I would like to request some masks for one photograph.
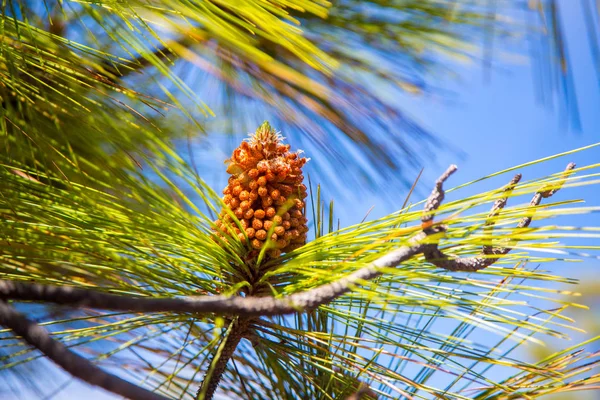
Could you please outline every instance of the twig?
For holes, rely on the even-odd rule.
[[[495,219],[494,219],[505,206],[507,202],[508,197],[518,183],[521,179],[522,175],[517,173],[510,182],[503,189],[505,196],[497,200],[493,205],[491,209],[487,219],[484,225],[484,232],[490,234],[495,224]],[[492,254],[494,250],[492,246],[485,244],[482,248],[482,253],[487,255],[488,254]]]
[[[222,376],[226,369],[226,367],[241,340],[247,332],[251,321],[247,318],[242,318],[238,317],[231,322],[218,349],[214,354],[211,361],[210,366],[197,392],[195,400],[211,400],[213,397],[219,385]]]
[[[92,385],[98,386],[109,391],[133,400],[168,400],[167,398],[157,394],[103,371],[88,360],[76,354],[67,348],[61,343],[51,338],[48,331],[34,322],[29,320],[4,301],[0,301],[0,324],[7,327],[37,349],[71,375],[80,379]]]
[[[463,258],[451,258],[438,249],[437,243],[425,245],[423,253],[426,259],[437,267],[452,271],[474,272],[483,269],[492,265],[502,256],[508,254],[512,249],[508,247],[502,248],[492,248],[483,245],[482,252],[479,256]],[[575,167],[575,163],[569,163],[563,173],[562,178],[558,183],[549,188],[544,187],[537,191],[530,202],[530,207],[534,207],[538,206],[543,198],[549,198],[561,188],[565,181]],[[439,206],[440,202],[432,202],[428,201],[422,219],[423,225],[432,225],[433,213]],[[493,217],[506,205],[507,199],[507,195],[494,203],[486,224],[489,228],[494,222],[489,219]],[[510,193],[522,176],[517,175],[511,181],[505,189],[505,193]],[[517,228],[525,228],[529,226],[532,220],[532,216],[527,216],[522,219],[517,226]],[[437,184],[432,196],[436,195],[436,190],[441,192],[437,195],[443,199],[444,194],[441,185]],[[425,228],[424,231],[430,234],[433,233],[432,228]],[[437,227],[438,228],[445,232],[445,227]],[[512,240],[513,246],[518,240]],[[447,171],[446,174],[453,173]]]
[[[424,229],[431,227],[433,223],[433,219],[437,210],[441,204],[444,199],[445,195],[443,188],[443,183],[458,169],[456,165],[451,165],[437,180],[435,183],[434,189],[428,198],[425,204],[423,214],[421,219],[423,228]]]

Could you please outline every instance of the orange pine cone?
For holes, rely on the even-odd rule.
[[[283,138],[272,129],[268,122],[264,122],[248,140],[242,142],[240,146],[234,150],[226,171],[231,175],[227,186],[223,191],[223,201],[240,221],[246,235],[232,221],[225,211],[222,211],[216,224],[219,230],[225,230],[243,240],[248,237],[249,247],[255,250],[262,249],[265,245],[269,246],[268,254],[273,258],[278,256],[283,252],[291,251],[305,244],[308,231],[304,200],[307,196],[306,187],[303,183],[302,168],[308,159],[300,156],[300,152],[290,153],[290,146],[281,143]]]

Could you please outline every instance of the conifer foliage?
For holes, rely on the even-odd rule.
[[[0,398],[51,398],[69,386],[52,386],[58,368],[87,383],[135,400],[210,399],[477,399],[530,398],[595,389],[600,382],[600,353],[590,348],[600,337],[576,343],[537,361],[524,360],[518,349],[581,330],[564,312],[580,306],[562,289],[576,281],[544,266],[556,261],[576,261],[599,250],[600,229],[570,219],[600,211],[596,197],[583,205],[576,190],[599,183],[600,165],[578,160],[579,153],[597,151],[600,143],[516,166],[449,190],[445,201],[442,184],[456,168],[450,168],[438,181],[428,201],[413,203],[419,195],[402,192],[416,165],[434,171],[433,137],[407,116],[395,94],[429,92],[429,71],[450,59],[463,59],[489,32],[515,32],[515,25],[486,5],[454,0],[373,1],[277,0],[243,1],[109,0],[8,0],[0,15]],[[307,187],[306,159],[294,146],[306,149],[328,196],[341,201],[340,187],[394,194],[399,211],[350,226],[334,217],[333,201],[326,206],[320,186]],[[194,164],[194,151],[219,140],[202,132],[237,133],[253,130],[266,117],[288,136],[290,145],[266,122],[234,150],[225,167],[230,175],[222,197],[204,179],[222,166]],[[564,156],[579,166],[539,178],[526,168]],[[499,175],[521,171],[530,181]],[[486,178],[494,189],[481,192],[478,183]],[[217,125],[206,122],[215,110]]]

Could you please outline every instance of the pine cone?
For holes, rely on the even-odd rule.
[[[290,146],[281,144],[283,138],[272,129],[268,122],[264,122],[250,138],[233,151],[227,170],[230,175],[227,187],[223,191],[223,202],[231,209],[245,231],[241,231],[226,212],[222,211],[216,224],[221,232],[228,231],[244,243],[248,238],[248,243],[256,255],[265,245],[269,246],[268,255],[273,258],[278,257],[283,252],[289,252],[305,244],[308,230],[305,209],[306,187],[303,183],[302,168],[308,159],[300,156],[300,152],[289,152]]]

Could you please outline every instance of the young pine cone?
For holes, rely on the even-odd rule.
[[[268,122],[264,122],[250,138],[233,151],[227,171],[231,176],[224,191],[223,201],[240,221],[243,233],[227,212],[222,211],[216,224],[219,231],[228,231],[244,242],[247,238],[252,249],[257,251],[268,245],[268,255],[273,258],[278,257],[283,252],[289,252],[305,244],[308,230],[305,209],[306,187],[303,183],[302,168],[308,159],[300,156],[299,152],[289,152],[290,146],[281,143],[283,138],[272,129]]]

